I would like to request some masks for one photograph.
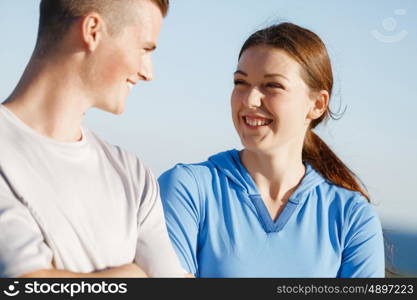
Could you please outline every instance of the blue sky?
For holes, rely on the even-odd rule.
[[[86,123],[104,139],[136,153],[157,175],[179,162],[188,163],[202,161],[212,154],[232,148],[241,148],[230,117],[230,95],[232,88],[232,74],[236,66],[239,49],[244,41],[253,31],[280,21],[290,21],[315,31],[326,43],[332,60],[335,76],[335,91],[331,100],[333,109],[346,106],[346,112],[341,120],[329,122],[318,131],[326,141],[366,184],[385,226],[406,226],[417,230],[417,197],[414,189],[417,185],[417,127],[415,123],[417,108],[417,0],[369,0],[365,1],[303,0],[282,1],[278,0],[209,0],[174,0],[160,36],[158,48],[154,55],[155,80],[136,87],[129,97],[126,112],[118,117],[94,109],[87,114]],[[39,1],[15,0],[0,0],[0,34],[2,38],[0,49],[0,98],[5,99],[16,84],[32,52],[36,36]]]

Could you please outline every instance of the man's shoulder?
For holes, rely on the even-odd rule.
[[[129,151],[118,145],[113,144],[105,140],[99,136],[94,132],[87,128],[83,128],[87,136],[94,145],[104,151],[107,155],[126,163],[138,162],[141,163],[140,159],[136,155]]]
[[[0,144],[3,146],[1,148],[6,148],[2,145],[11,144],[17,144],[20,142],[19,139],[18,131],[16,126],[9,121],[7,115],[6,117],[6,113],[2,110],[1,112],[0,110]]]
[[[122,147],[108,142],[103,139],[91,130],[85,129],[86,134],[89,138],[91,143],[95,144],[96,147],[105,154],[107,158],[115,167],[119,169],[118,171],[124,173],[125,176],[132,177],[136,179],[141,179],[148,175],[150,171],[144,164],[140,158],[136,156],[133,152],[129,151]]]

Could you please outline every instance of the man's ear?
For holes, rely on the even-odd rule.
[[[82,18],[81,28],[82,40],[87,47],[90,51],[94,51],[97,47],[99,43],[102,38],[102,36],[105,31],[105,25],[103,19],[99,14],[95,13],[90,13]]]
[[[322,90],[319,92],[314,94],[314,96],[312,100],[313,103],[311,108],[308,114],[306,119],[313,120],[319,118],[327,109],[329,101],[329,95],[328,91],[324,90]]]

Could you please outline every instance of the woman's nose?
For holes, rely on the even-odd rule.
[[[256,88],[254,88],[250,90],[245,99],[245,105],[249,107],[260,107],[262,104],[263,94]]]

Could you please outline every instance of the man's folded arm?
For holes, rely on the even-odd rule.
[[[51,250],[46,244],[42,233],[37,223],[25,205],[18,200],[8,186],[4,178],[0,175],[0,270],[0,277],[15,277],[38,270],[47,269],[53,269],[52,262],[53,255]]]
[[[135,263],[131,263],[117,267],[107,269],[102,271],[89,273],[76,273],[63,270],[53,269],[43,269],[28,273],[17,277],[24,278],[127,278],[131,278],[148,277]]]
[[[55,269],[53,265],[53,255],[52,251],[45,242],[43,235],[37,223],[25,205],[24,205],[15,197],[6,183],[4,178],[0,177],[0,277],[20,277],[24,278],[43,277],[67,277],[71,278],[86,277],[146,277],[146,273],[141,270],[137,264],[132,263],[92,273],[77,273]]]
[[[159,187],[157,182],[150,170],[139,164],[139,175],[144,179],[143,193],[141,194],[140,205],[138,208],[138,231],[137,246],[135,260],[150,277],[190,277],[182,267],[169,238],[167,230],[161,201],[159,193]]]

